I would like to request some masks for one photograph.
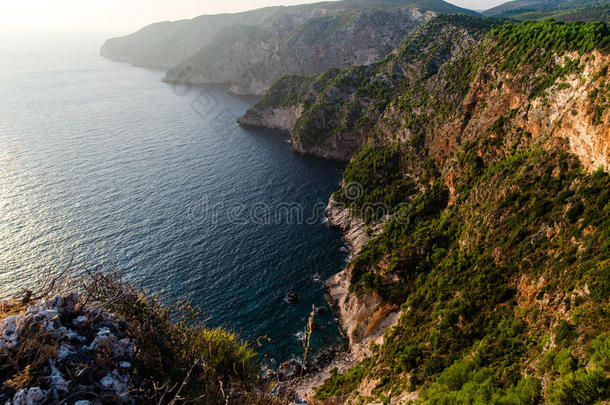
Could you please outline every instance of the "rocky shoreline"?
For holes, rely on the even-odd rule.
[[[384,331],[395,324],[401,313],[394,308],[381,306],[381,297],[374,294],[359,297],[349,291],[351,280],[352,268],[348,262],[345,269],[328,279],[325,284],[327,300],[333,311],[342,334],[348,343],[345,350],[334,351],[334,359],[318,370],[308,374],[294,389],[298,397],[305,401],[312,401],[316,389],[325,382],[331,375],[331,370],[336,369],[341,373],[345,372],[358,363],[372,354],[370,347],[372,342],[378,344],[382,343]],[[369,228],[362,219],[351,215],[348,208],[331,197],[325,211],[329,226],[340,230],[350,250],[350,258],[358,255],[362,249],[380,229],[380,226]]]
[[[350,293],[350,288],[353,269],[349,263],[345,269],[332,277],[326,282],[327,298],[336,315],[342,331],[348,340],[351,355],[359,362],[372,354],[370,348],[370,342],[381,343],[385,330],[395,324],[400,314],[395,308],[382,305],[382,298],[377,294],[368,294],[361,296]],[[362,219],[351,215],[349,209],[331,197],[326,213],[330,226],[340,229],[350,249],[352,258],[358,255],[363,247],[380,231],[383,224],[368,227]]]

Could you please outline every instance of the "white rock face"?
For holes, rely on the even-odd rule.
[[[128,403],[132,400],[129,388],[132,382],[131,371],[134,358],[133,344],[127,339],[123,338],[123,321],[116,316],[85,307],[78,307],[78,295],[72,294],[65,296],[57,296],[52,299],[35,303],[27,307],[19,314],[9,316],[0,321],[0,359],[4,356],[13,356],[29,344],[33,337],[43,334],[51,346],[58,350],[47,355],[48,363],[38,366],[34,372],[42,376],[35,381],[38,386],[25,387],[15,392],[9,403],[13,405],[33,405],[47,403],[51,400],[59,402],[70,397],[69,403],[89,404],[88,400],[77,401],[83,388],[73,378],[87,379],[86,373],[93,373],[98,378],[96,367],[111,370],[95,387],[106,403]],[[104,362],[99,362],[100,356],[104,358]]]
[[[390,308],[378,308],[382,302],[381,297],[375,294],[359,297],[349,291],[352,275],[352,269],[350,266],[332,277],[326,282],[327,296],[339,318],[339,324],[349,341],[351,354],[355,359],[359,361],[371,355],[370,348],[370,342],[381,343],[385,330],[389,327],[395,325],[399,317],[399,312]],[[378,233],[381,229],[381,224],[367,232],[367,226],[362,219],[350,215],[349,210],[331,198],[326,210],[326,214],[330,225],[339,228],[342,232],[346,241],[350,248],[352,256],[358,255],[363,247],[370,241],[372,236]]]
[[[284,108],[276,108],[264,111],[257,117],[246,115],[238,119],[239,124],[248,126],[261,127],[278,130],[289,133],[296,122],[301,116],[303,112],[303,105],[297,105]]]
[[[16,346],[19,341],[19,334],[21,330],[22,326],[23,318],[17,315],[13,315],[7,317],[0,322],[0,350],[12,349]]]
[[[336,202],[332,196],[326,209],[325,214],[328,219],[330,225],[340,229],[349,247],[352,256],[356,256],[365,245],[369,242],[371,238],[368,234],[366,225],[364,221],[357,217],[351,216],[349,210],[344,207],[343,205]]]
[[[38,387],[34,387],[29,389],[20,389],[13,397],[12,401],[12,405],[35,405],[42,404],[46,401],[47,397],[47,391],[42,390]]]

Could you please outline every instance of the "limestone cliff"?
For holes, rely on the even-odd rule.
[[[279,130],[285,132],[289,132],[292,128],[299,117],[301,116],[303,109],[302,105],[294,105],[294,106],[274,108],[265,111],[259,114],[255,117],[251,115],[247,115],[238,118],[237,122],[241,125],[255,127],[260,127]]]
[[[594,311],[608,305],[610,177],[603,169],[610,166],[608,76],[610,30],[606,24],[566,24],[548,21],[519,23],[445,15],[427,23],[382,61],[312,77],[282,77],[246,115],[254,123],[265,126],[265,116],[277,108],[299,107],[290,133],[294,150],[348,161],[341,189],[333,197],[326,211],[330,224],[341,229],[354,252],[346,269],[326,282],[329,296],[349,341],[353,356],[363,360],[348,370],[332,374],[314,395],[319,403],[397,403],[412,400],[435,403],[454,403],[460,398],[513,403],[572,403],[578,395],[588,395],[591,402],[608,398],[603,390],[584,394],[579,383],[606,386],[608,378],[593,352],[607,337],[608,315]],[[561,372],[558,359],[568,353],[574,364]],[[384,215],[364,215],[366,206],[385,207]],[[361,188],[355,199],[347,186],[356,184]]]
[[[291,73],[309,75],[322,73],[331,68],[344,68],[355,65],[366,65],[379,60],[395,47],[416,28],[434,16],[434,12],[410,8],[391,8],[386,10],[355,10],[332,14],[323,9],[311,9],[306,15],[296,14],[277,22],[271,26],[245,26],[229,27],[220,32],[211,42],[186,61],[170,69],[164,81],[198,84],[213,83],[233,83],[230,92],[237,94],[261,94],[281,75]]]

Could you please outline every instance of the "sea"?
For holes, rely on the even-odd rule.
[[[258,100],[254,97],[230,96],[222,85],[192,87],[162,83],[163,72],[111,61],[99,56],[100,41],[78,41],[54,40],[29,41],[26,45],[0,43],[0,298],[8,298],[39,284],[48,273],[58,274],[65,270],[77,277],[86,269],[102,268],[120,271],[128,282],[156,295],[168,305],[185,299],[201,309],[203,322],[210,327],[222,327],[236,332],[264,357],[279,362],[302,356],[302,334],[313,307],[329,309],[324,297],[323,281],[343,268],[348,254],[339,232],[328,227],[322,211],[331,194],[340,186],[341,164],[293,152],[287,135],[239,127],[235,120]],[[342,341],[331,311],[317,315],[312,340],[313,349],[322,349]],[[297,303],[287,299],[289,293],[297,293]]]

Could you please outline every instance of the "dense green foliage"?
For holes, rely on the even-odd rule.
[[[503,79],[493,77],[503,71],[512,74],[507,80],[513,86],[518,86],[533,99],[545,96],[546,90],[570,75],[582,72],[583,65],[579,59],[566,57],[566,53],[573,52],[580,56],[595,49],[607,53],[610,48],[610,31],[606,23],[566,23],[550,20],[518,23],[499,19],[478,18],[462,15],[450,15],[437,17],[426,24],[383,60],[372,65],[355,67],[341,71],[335,70],[321,76],[299,79],[293,75],[279,81],[252,111],[295,103],[303,104],[305,109],[292,130],[293,137],[305,149],[312,147],[323,147],[345,134],[358,133],[374,135],[379,131],[407,132],[413,146],[423,146],[435,128],[453,117],[461,108],[474,80],[483,78],[492,81],[491,85],[502,88]],[[599,100],[598,117],[605,111],[604,100]],[[358,144],[348,146],[356,153]]]
[[[598,49],[608,51],[610,44],[610,29],[607,24],[601,22],[589,24],[579,23],[568,24],[558,21],[548,20],[540,22],[528,21],[521,23],[509,23],[497,28],[492,29],[489,36],[497,42],[497,53],[502,55],[502,68],[516,74],[523,65],[534,71],[550,62],[555,55],[570,51],[577,51],[582,54]]]
[[[304,91],[313,79],[313,78],[295,75],[284,75],[278,79],[266,94],[264,98],[257,104],[260,109],[270,108],[280,108],[300,104],[305,102],[304,95]]]
[[[533,4],[528,0],[520,2],[508,2],[485,12],[484,15],[489,16],[510,18],[518,20],[539,20],[551,18],[568,22],[583,21],[610,21],[610,3],[606,0],[547,0]]]
[[[331,371],[331,376],[316,391],[316,398],[323,400],[334,397],[341,397],[344,395],[348,394],[356,388],[366,374],[374,364],[373,359],[368,359],[356,365],[343,374],[340,374],[336,368]]]
[[[610,22],[610,5],[604,5],[589,7],[580,7],[564,10],[559,10],[526,12],[511,16],[511,18],[522,20],[540,20],[550,18],[567,22],[595,22],[599,21]]]
[[[366,222],[378,221],[386,215],[394,214],[399,205],[416,192],[416,188],[413,182],[402,176],[401,165],[402,154],[398,145],[388,147],[378,146],[366,146],[358,153],[356,158],[346,167],[344,174],[344,183],[356,189],[352,190],[342,188],[335,195],[337,201],[346,204],[352,211],[354,215],[362,217]]]
[[[599,333],[610,329],[608,299],[610,292],[610,175],[601,170],[589,175],[582,172],[577,160],[563,152],[550,153],[538,148],[519,153],[508,159],[486,164],[475,159],[468,163],[467,146],[464,151],[464,164],[476,167],[460,180],[462,195],[457,205],[447,206],[447,192],[440,181],[411,199],[410,208],[395,214],[385,226],[383,233],[366,246],[353,262],[353,291],[359,295],[375,291],[387,301],[402,305],[404,314],[398,326],[386,335],[385,344],[378,349],[379,359],[371,375],[383,375],[380,391],[396,388],[402,372],[410,373],[409,385],[414,388],[423,387],[422,398],[431,403],[506,403],[535,404],[543,395],[555,404],[588,403],[606,397],[608,378],[602,372],[583,370],[589,361],[600,367],[608,367],[608,335]],[[366,164],[375,165],[389,153],[380,148],[369,148],[349,165],[367,177]],[[547,326],[554,325],[554,343],[566,350],[555,355],[548,367],[538,353],[549,339]],[[567,319],[558,318],[555,310],[540,303],[547,296],[572,315]],[[539,357],[537,377],[522,378],[525,363]],[[568,356],[569,362],[560,359],[583,345],[592,347],[590,356],[578,359]],[[557,380],[547,392],[541,392],[540,378]],[[574,293],[586,285],[590,292],[585,297]],[[529,287],[536,299],[527,298]],[[379,188],[384,189],[385,183],[378,179]],[[542,287],[537,280],[547,280]],[[397,179],[394,171],[389,178]]]

